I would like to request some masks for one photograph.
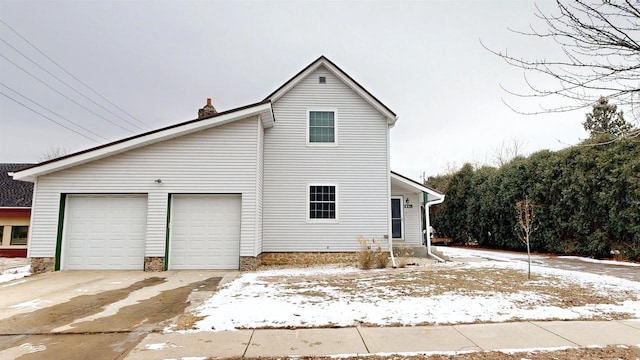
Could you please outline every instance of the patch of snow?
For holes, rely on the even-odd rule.
[[[163,343],[159,343],[149,344],[145,345],[145,350],[162,350],[168,348],[175,348],[178,346],[172,343],[165,342]]]
[[[640,267],[640,263],[634,263],[621,261],[611,260],[600,260],[591,258],[572,256],[560,256],[559,258],[563,259],[567,259],[578,260],[585,262],[595,263],[611,265],[621,266]]]
[[[482,258],[490,260],[500,261],[523,260],[527,259],[527,253],[509,252],[487,251],[475,249],[460,248],[454,247],[438,246],[437,249],[449,258]],[[547,256],[532,254],[531,256],[532,260],[548,258]]]
[[[566,350],[571,349],[577,349],[577,347],[567,346],[562,346],[560,347],[556,347],[536,348],[532,348],[510,349],[499,349],[494,351],[496,351],[511,355],[511,354],[525,352],[529,353],[536,352],[549,352]]]
[[[20,348],[24,350],[28,351],[28,353],[32,353],[39,352],[46,350],[46,346],[44,345],[37,345],[37,346],[30,343],[25,343],[21,345],[20,344]]]
[[[17,285],[23,283],[27,282],[25,281],[27,280],[22,280],[18,281],[14,281],[7,284],[2,285],[1,287],[3,288],[12,286]]]
[[[237,279],[226,284],[202,305],[196,309],[197,315],[205,317],[195,325],[199,331],[219,331],[243,328],[277,327],[352,326],[363,323],[376,324],[381,326],[394,324],[413,325],[424,323],[448,324],[480,322],[499,322],[522,319],[532,320],[561,319],[569,320],[584,317],[593,317],[608,313],[629,313],[636,318],[640,318],[640,300],[630,300],[615,304],[600,304],[563,308],[544,304],[545,297],[534,292],[522,291],[511,293],[483,292],[475,291],[470,294],[451,292],[430,296],[404,296],[391,288],[387,288],[365,276],[353,278],[353,285],[366,290],[345,292],[339,286],[331,287],[322,282],[309,281],[301,282],[298,277],[321,278],[328,275],[348,275],[362,271],[355,268],[335,267],[318,267],[314,268],[279,269],[241,274]],[[562,278],[564,282],[590,286],[604,294],[626,290],[640,293],[640,282],[602,275],[543,267],[534,265],[531,272],[537,275],[548,275]],[[441,266],[464,269],[485,268],[525,270],[527,264],[520,261],[480,262],[442,264]],[[297,280],[295,289],[287,287],[288,278]],[[532,284],[549,280],[531,280]],[[377,291],[365,291],[373,288]]]
[[[39,308],[41,304],[47,303],[51,303],[50,302],[39,298],[37,299],[36,299],[17,304],[10,306],[9,307],[9,308],[18,309],[35,309]]]
[[[13,280],[20,279],[27,276],[31,275],[30,269],[32,265],[25,265],[23,266],[6,269],[0,274],[0,283],[8,282]]]

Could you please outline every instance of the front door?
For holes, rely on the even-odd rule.
[[[403,196],[392,196],[391,199],[391,210],[392,232],[392,239],[403,239],[403,228],[402,224],[403,220]]]

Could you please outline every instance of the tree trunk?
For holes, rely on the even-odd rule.
[[[526,243],[527,247],[528,259],[528,278],[530,281],[531,277],[531,262],[530,249],[530,245],[528,236],[527,235]]]

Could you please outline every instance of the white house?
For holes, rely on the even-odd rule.
[[[390,243],[422,245],[422,207],[428,212],[423,200],[443,201],[444,195],[391,171],[389,156],[389,130],[396,124],[397,115],[323,55],[260,102],[220,113],[209,104],[200,111],[199,118],[41,163],[14,173],[12,178],[35,183],[28,252],[34,272],[80,269],[142,269],[155,271],[170,269],[250,269],[263,262],[288,261],[329,261],[354,255],[359,248],[358,238],[374,239],[385,248]]]

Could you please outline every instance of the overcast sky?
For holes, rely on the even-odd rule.
[[[482,48],[480,40],[492,48],[531,58],[544,58],[558,53],[556,48],[510,32],[508,28],[527,30],[529,25],[541,25],[534,16],[535,4],[531,1],[342,1],[175,1],[0,1],[1,92],[56,121],[94,139],[90,140],[50,121],[0,95],[0,162],[35,162],[51,149],[59,147],[74,152],[146,131],[195,118],[209,96],[219,112],[259,101],[321,55],[329,58],[400,116],[391,133],[391,168],[419,181],[423,172],[428,176],[444,172],[450,164],[491,161],[491,154],[504,140],[517,139],[528,153],[542,149],[559,149],[587,137],[581,125],[585,111],[563,114],[531,116],[518,115],[504,105],[502,98],[522,110],[535,109],[538,102],[510,97],[499,84],[518,91],[524,88],[523,74]],[[77,82],[13,32],[7,25],[84,83],[133,117],[125,114]],[[546,10],[555,8],[550,0],[541,0],[537,4]],[[41,80],[74,101],[63,97],[33,78]],[[38,66],[67,82],[65,86]],[[81,130],[65,118],[92,132]],[[16,52],[15,48],[34,62]]]

